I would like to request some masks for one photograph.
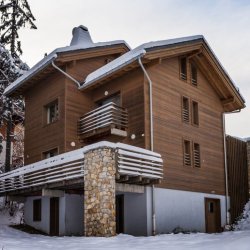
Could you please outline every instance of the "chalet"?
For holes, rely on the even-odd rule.
[[[25,205],[24,216],[27,224],[52,235],[110,236],[120,232],[135,235],[148,235],[171,232],[177,228],[190,231],[219,232],[226,224],[230,223],[230,198],[228,194],[228,186],[225,147],[224,114],[245,108],[244,100],[239,92],[202,35],[145,43],[132,50],[125,41],[117,41],[94,43],[86,27],[80,26],[73,29],[73,37],[69,46],[56,49],[6,89],[5,93],[8,97],[22,95],[25,99],[25,167],[0,175],[0,194],[15,198],[23,199]]]

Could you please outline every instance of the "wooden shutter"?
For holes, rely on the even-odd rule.
[[[184,122],[189,122],[189,99],[187,97],[183,97],[182,100],[182,118]]]
[[[184,165],[187,166],[191,166],[191,145],[190,141],[184,140],[184,146],[183,144],[184,150]]]
[[[193,158],[194,163],[194,167],[200,167],[200,145],[198,143],[194,143],[193,152],[193,156],[194,160]]]

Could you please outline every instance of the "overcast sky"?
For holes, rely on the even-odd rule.
[[[246,100],[246,106],[250,104],[250,16],[250,0],[59,0],[28,0],[32,11],[36,19],[37,30],[23,29],[20,36],[22,43],[22,48],[24,52],[23,59],[31,66],[43,58],[44,53],[48,53],[56,48],[69,45],[72,34],[72,28],[81,24],[88,27],[94,42],[117,40],[124,40],[133,48],[145,42],[179,37],[201,34],[204,35],[210,45],[222,64],[225,68],[240,90]],[[247,107],[239,113],[227,115],[227,123],[226,130],[228,134],[241,137],[250,137],[250,108]]]

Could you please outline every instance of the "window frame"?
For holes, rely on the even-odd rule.
[[[50,102],[44,106],[44,111],[45,109],[44,116],[44,121],[45,125],[53,124],[54,123],[58,121],[59,119],[59,113],[60,115],[59,106],[59,100],[57,99],[55,100],[51,102]],[[51,111],[50,108],[54,107],[52,106],[56,106],[55,113],[56,114],[54,120],[52,119],[50,115],[51,115]]]
[[[56,147],[49,150],[45,151],[42,152],[42,159],[45,159],[43,160],[48,159],[55,156],[59,155],[59,149],[60,148]],[[56,154],[52,156],[48,157],[46,157],[47,154],[53,152],[51,151],[56,151]]]
[[[192,144],[191,140],[184,138],[183,141],[183,163],[185,167],[192,167]],[[186,145],[188,145],[190,153],[189,151],[189,164],[186,163]]]
[[[201,148],[199,143],[195,142],[193,142],[193,153],[192,151],[193,157],[193,167],[196,168],[201,168]],[[195,152],[196,151],[195,148],[196,144],[198,147],[199,157],[198,161],[198,165],[196,165]]]
[[[96,101],[95,102],[98,108],[99,107],[100,107],[107,104],[108,103],[107,100],[110,100],[114,98],[115,98],[119,99],[119,103],[117,104],[115,101],[115,105],[120,106],[122,106],[122,96],[120,91],[116,91],[118,92],[112,93],[108,95],[103,98],[99,99]],[[111,102],[113,101],[109,101]]]
[[[179,78],[182,80],[186,82],[188,78],[188,61],[186,56],[183,56],[179,57]],[[185,60],[185,67],[183,67],[182,60]],[[185,70],[184,74],[183,71],[181,70],[185,69]]]
[[[193,86],[197,87],[198,85],[198,70],[196,64],[194,62],[190,62],[190,81]],[[193,76],[193,68],[195,71],[195,79]]]
[[[191,101],[191,121],[193,126],[197,126],[198,127],[200,123],[199,118],[199,105],[198,101],[192,100]]]
[[[190,98],[186,96],[182,96],[181,100],[182,104],[182,111],[181,109],[182,121],[185,123],[190,123]],[[186,110],[184,111],[185,103],[185,102],[187,102],[186,105],[187,103],[188,107],[187,111]],[[186,120],[185,121],[185,116],[187,116]],[[187,113],[186,115],[185,112],[186,111]]]
[[[34,199],[33,202],[33,220],[34,222],[38,222],[42,220],[42,200],[41,198],[39,199]]]

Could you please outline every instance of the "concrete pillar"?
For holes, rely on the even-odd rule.
[[[84,159],[85,170],[84,191],[85,189],[84,198],[84,220],[85,236],[102,236],[107,237],[116,235],[115,198],[115,175],[116,171],[115,164],[115,153],[113,149],[103,147],[89,151],[90,152],[85,153],[85,161]]]

